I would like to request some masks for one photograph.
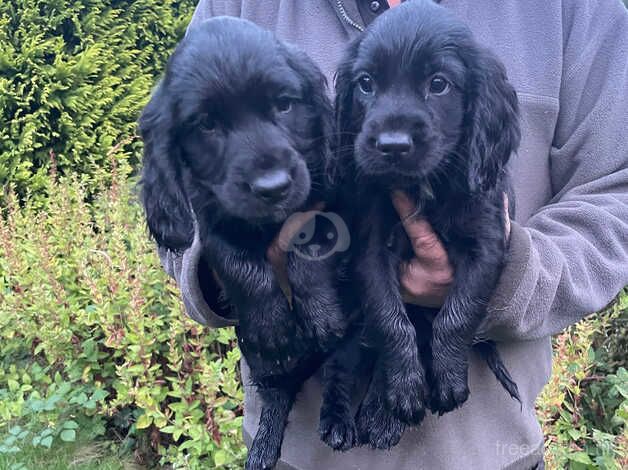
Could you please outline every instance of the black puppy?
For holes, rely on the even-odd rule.
[[[304,246],[287,253],[287,272],[292,290],[292,307],[281,290],[265,252],[288,216],[327,199],[327,172],[334,113],[325,93],[325,78],[309,57],[247,21],[225,17],[212,19],[189,32],[170,59],[166,73],[140,119],[140,130],[145,143],[142,197],[151,234],[159,244],[176,251],[191,245],[196,227],[199,233],[205,260],[216,271],[240,322],[236,330],[241,350],[251,369],[252,382],[257,386],[263,402],[259,429],[248,454],[247,469],[273,468],[279,456],[287,417],[302,382],[316,371],[345,331],[346,321],[336,291],[337,266],[335,256],[303,256]],[[340,368],[336,366],[326,373],[326,399],[321,415],[323,433],[336,448],[352,446],[355,434],[347,394],[338,393]],[[329,253],[330,249],[317,245],[315,252]]]
[[[507,190],[506,163],[520,141],[517,97],[498,58],[475,42],[468,28],[441,7],[427,1],[411,1],[382,14],[350,47],[337,75],[336,111],[339,135],[338,152],[348,196],[346,212],[356,213],[353,247],[355,277],[362,289],[366,341],[379,353],[373,377],[356,419],[361,440],[379,448],[396,444],[403,423],[416,424],[423,419],[426,407],[442,414],[459,406],[468,398],[467,370],[469,353],[503,264],[507,245],[504,210],[504,194]],[[390,202],[391,190],[402,189],[417,203],[418,213],[427,218],[445,246],[455,273],[451,290],[431,325],[425,321],[425,309],[403,304],[399,289],[398,271],[401,260],[412,257],[411,245]],[[493,343],[483,343],[477,348],[509,393],[517,398],[517,388],[500,361]],[[426,351],[427,358],[422,360],[421,349]]]

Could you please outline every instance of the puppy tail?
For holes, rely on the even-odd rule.
[[[482,341],[473,345],[473,347],[485,361],[499,382],[512,398],[517,400],[521,405],[521,401],[517,385],[512,378],[501,358],[497,349],[495,342],[491,341]]]

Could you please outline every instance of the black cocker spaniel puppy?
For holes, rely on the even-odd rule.
[[[517,388],[499,358],[495,345],[489,341],[473,346],[476,333],[486,313],[487,304],[504,263],[507,246],[503,194],[509,190],[505,165],[519,144],[518,103],[514,88],[509,84],[504,67],[492,53],[476,43],[469,29],[444,8],[426,0],[415,0],[390,10],[370,24],[365,33],[350,45],[336,77],[336,110],[339,139],[337,146],[340,173],[336,175],[345,189],[345,214],[354,214],[352,247],[353,273],[362,297],[366,343],[378,353],[372,380],[356,419],[361,442],[377,447],[389,447],[397,443],[404,424],[419,424],[427,409],[443,414],[463,404],[469,395],[467,379],[468,358],[473,347],[482,355],[507,391],[518,399]],[[413,256],[410,242],[391,203],[391,190],[404,190],[416,203],[419,213],[429,221],[445,247],[455,273],[450,293],[430,324],[424,309],[402,302],[398,279],[400,262]]]
[[[266,257],[266,251],[287,217],[316,203],[329,201],[327,174],[334,112],[325,92],[325,78],[308,56],[246,20],[222,17],[209,20],[189,32],[171,57],[164,77],[141,116],[140,129],[145,145],[141,196],[151,234],[160,245],[176,251],[187,248],[198,230],[206,262],[215,270],[239,321],[236,331],[241,350],[251,370],[251,378],[263,401],[260,423],[247,460],[247,469],[271,469],[278,459],[288,414],[301,384],[321,366],[345,332],[347,323],[336,288],[338,264],[331,248],[322,245],[339,241],[308,235],[317,243],[308,250],[302,243],[287,254],[287,272],[292,290],[292,306],[287,300]],[[353,446],[354,432],[348,394],[339,392],[341,363],[325,373],[326,400],[321,413],[322,434],[337,448]]]

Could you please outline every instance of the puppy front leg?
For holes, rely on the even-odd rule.
[[[257,363],[260,358],[264,361],[270,360],[283,370],[287,370],[297,354],[296,348],[300,347],[299,341],[294,341],[298,334],[298,327],[294,315],[291,311],[287,301],[277,282],[271,266],[266,260],[263,253],[251,253],[232,246],[218,236],[208,235],[204,241],[205,252],[224,286],[230,301],[235,306],[239,319],[237,330],[240,348],[245,356],[252,364]]]
[[[287,258],[287,269],[292,291],[293,305],[304,334],[307,338],[313,338],[322,351],[327,351],[335,347],[339,340],[344,335],[348,320],[343,310],[343,306],[338,295],[335,254],[326,259],[305,259],[290,251]]]
[[[293,405],[297,389],[290,384],[285,387],[271,387],[267,388],[260,386],[257,390],[263,402],[258,429],[248,453],[245,470],[266,470],[274,468],[280,456],[284,433],[289,413]]]
[[[374,449],[389,449],[397,444],[400,440],[406,427],[404,423],[397,418],[389,409],[386,405],[381,387],[385,379],[380,376],[378,377],[374,374],[381,374],[382,368],[378,366],[379,358],[376,363],[373,376],[372,376],[365,396],[359,407],[355,420],[358,437],[360,444],[368,445]]]
[[[358,335],[343,340],[343,344],[326,360],[322,368],[322,374],[323,398],[320,412],[319,431],[320,439],[335,450],[345,451],[355,446],[357,435],[352,409],[352,397],[356,387],[356,381],[359,365],[362,359],[361,348]]]
[[[363,302],[367,335],[367,341],[375,346],[379,356],[374,372],[373,381],[367,393],[366,402],[375,404],[379,401],[371,395],[375,393],[383,394],[387,408],[403,422],[414,425],[419,423],[424,417],[428,389],[424,367],[418,353],[415,329],[407,315],[400,293],[398,278],[398,259],[377,241],[372,241],[370,249],[358,264],[358,273],[363,283]]]
[[[468,382],[468,361],[474,336],[485,313],[487,301],[486,296],[490,289],[490,280],[495,276],[490,274],[497,270],[487,269],[486,263],[477,260],[473,261],[464,257],[455,267],[456,274],[453,284],[442,308],[435,318],[432,325],[433,334],[431,342],[432,358],[431,373],[433,380],[430,408],[441,415],[458,407],[466,401],[469,395]]]

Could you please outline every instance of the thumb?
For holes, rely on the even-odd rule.
[[[418,216],[416,206],[404,192],[397,190],[392,193],[392,203],[399,215],[404,228],[412,244],[415,255],[419,258],[429,258],[440,257],[444,252],[441,242],[429,223],[425,218]]]

